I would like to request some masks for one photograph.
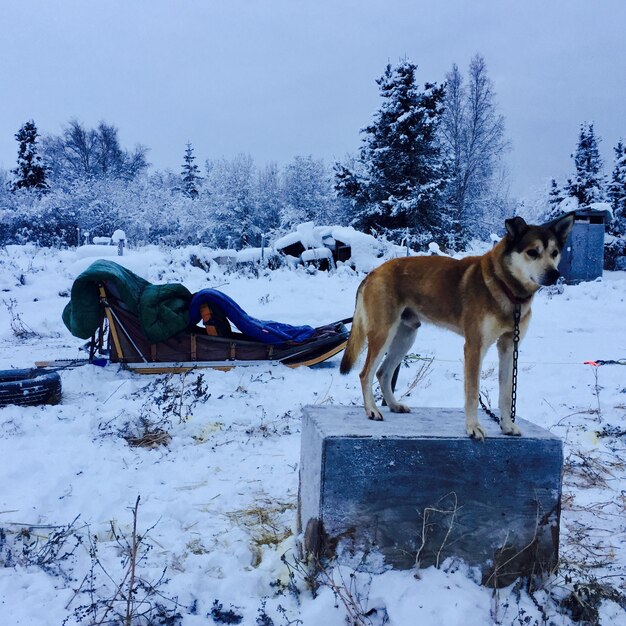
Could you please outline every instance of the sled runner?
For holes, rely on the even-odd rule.
[[[152,285],[121,266],[109,261],[97,261],[77,278],[72,288],[72,297],[63,314],[64,322],[72,334],[89,340],[90,360],[94,360],[98,353],[108,353],[110,362],[120,363],[126,368],[139,373],[159,373],[182,372],[197,368],[213,368],[227,370],[237,366],[279,363],[292,367],[321,363],[344,349],[349,333],[345,325],[349,319],[314,328],[259,320],[249,315],[227,295],[212,289],[203,290],[194,295],[181,285]],[[204,327],[197,325],[202,319]]]

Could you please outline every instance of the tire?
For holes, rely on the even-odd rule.
[[[15,405],[30,406],[44,404],[56,404],[61,400],[62,392],[61,381],[58,373],[33,368],[30,369],[0,370],[0,406]]]

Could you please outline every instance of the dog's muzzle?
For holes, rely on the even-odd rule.
[[[542,285],[547,286],[555,284],[562,274],[556,269],[550,269],[544,273],[541,283]]]

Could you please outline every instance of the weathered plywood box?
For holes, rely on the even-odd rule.
[[[484,584],[495,586],[507,585],[519,576],[540,575],[554,570],[558,559],[559,530],[563,455],[561,441],[544,429],[524,420],[518,420],[523,437],[502,436],[498,425],[484,416],[481,421],[488,435],[484,442],[474,441],[465,435],[463,410],[415,407],[410,414],[392,414],[385,410],[383,423],[367,420],[361,407],[311,406],[303,409],[299,504],[299,523],[305,552],[325,558],[340,553],[342,549],[381,552],[387,564],[397,568],[436,565],[453,556],[480,568]]]

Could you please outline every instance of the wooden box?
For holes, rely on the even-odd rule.
[[[385,422],[368,421],[361,407],[310,406],[303,409],[299,502],[299,522],[304,551],[322,559],[347,551],[380,552],[388,565],[398,568],[424,567],[441,564],[447,557],[457,557],[481,569],[483,585],[498,586],[510,584],[516,577],[545,574],[557,567],[563,455],[561,440],[529,421],[518,420],[523,437],[502,436],[498,425],[485,416],[480,418],[488,436],[483,443],[469,438],[465,432],[463,410],[436,408],[413,408],[411,414],[392,414],[384,410]]]

